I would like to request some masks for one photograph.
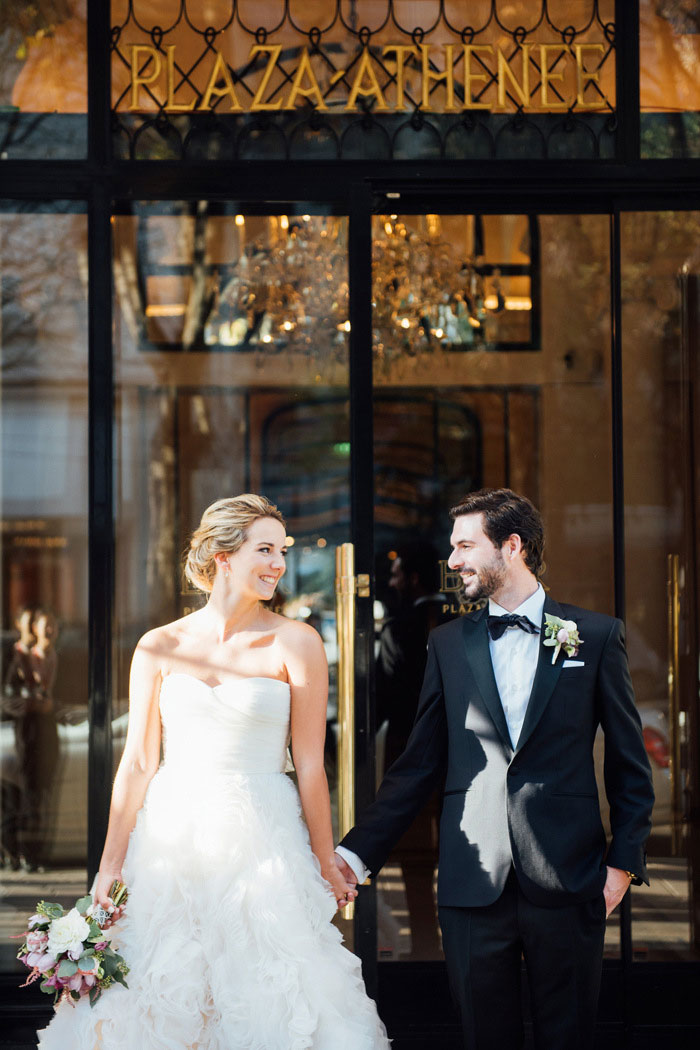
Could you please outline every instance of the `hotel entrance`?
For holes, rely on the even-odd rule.
[[[183,615],[203,601],[184,584],[180,556],[203,508],[224,492],[262,491],[288,516],[290,554],[278,608],[317,627],[324,641],[331,671],[326,758],[338,835],[371,798],[383,772],[404,743],[415,711],[425,639],[416,638],[416,610],[427,610],[423,630],[461,613],[458,583],[447,570],[449,507],[474,487],[508,485],[530,496],[542,508],[547,534],[545,584],[555,596],[626,618],[632,670],[657,797],[650,853],[652,888],[638,890],[608,925],[609,1023],[622,1024],[618,977],[627,965],[697,959],[697,828],[692,820],[697,737],[690,674],[694,661],[694,482],[683,450],[693,446],[698,283],[693,273],[700,227],[698,213],[574,213],[426,210],[427,201],[377,194],[365,212],[314,203],[279,206],[222,201],[115,202],[112,212],[115,546],[113,614],[112,763],[119,761],[126,723],[129,662],[134,645],[148,626]],[[406,980],[442,984],[434,892],[439,798],[427,807],[373,886],[364,889],[353,919],[337,919],[387,1010],[407,1010],[395,987]],[[653,276],[639,285],[639,264],[653,244],[662,245]],[[49,864],[80,857],[56,833]],[[411,996],[420,1016],[431,1017],[423,993]],[[603,738],[595,744],[602,787]]]
[[[377,191],[364,209],[309,202],[276,206],[219,200],[116,201],[111,210],[113,373],[112,453],[108,462],[115,497],[111,696],[107,728],[113,769],[125,740],[130,654],[144,630],[190,611],[203,600],[184,583],[180,556],[203,508],[221,494],[259,490],[279,505],[288,520],[289,564],[277,608],[313,625],[322,635],[332,675],[325,757],[338,836],[351,824],[404,744],[415,711],[427,630],[463,612],[457,581],[447,569],[450,506],[476,487],[508,485],[530,496],[543,511],[547,536],[545,585],[555,596],[626,618],[630,663],[657,797],[649,852],[652,887],[634,890],[608,924],[601,1023],[615,1033],[662,963],[693,965],[698,957],[697,713],[693,689],[696,646],[695,482],[687,450],[697,447],[698,212],[593,213],[441,209],[429,201]],[[74,545],[40,543],[27,504],[6,562],[17,608],[39,591],[58,613],[52,723],[61,748],[34,873],[11,890],[4,918],[6,966],[12,968],[9,935],[47,879],[67,899],[83,886],[85,845],[96,858],[104,828],[84,807],[91,747],[88,708],[74,704],[76,667],[67,645],[78,646],[85,589],[65,590],[81,561]],[[452,1036],[434,899],[439,798],[434,798],[399,844],[376,883],[363,889],[353,916],[336,919],[348,944],[361,955],[368,982],[395,1031],[435,1025],[433,1002],[440,1002],[447,1041]],[[80,243],[81,215],[43,211],[2,215],[5,267],[16,276],[7,294],[6,317],[31,304],[31,275],[21,245],[46,225],[73,238],[65,270]],[[52,418],[85,418],[86,391],[78,369],[63,396],[53,400]],[[5,388],[8,435],[17,440],[23,393],[10,382]],[[8,803],[16,757],[8,734],[3,754]],[[35,437],[49,424],[43,402],[35,397]],[[6,348],[30,331],[26,312],[7,338]],[[44,460],[28,430],[23,455],[34,464]],[[93,806],[105,811],[112,777],[107,773]],[[653,245],[658,246],[653,273],[639,273]],[[33,338],[42,344],[46,321],[35,313]],[[601,789],[604,740],[595,742]],[[69,319],[65,345],[78,330]],[[18,378],[28,366],[18,354]]]
[[[0,30],[13,45],[0,85],[0,210],[3,634],[1,987],[25,1034],[44,1021],[47,997],[23,990],[13,939],[39,897],[70,903],[88,887],[100,857],[114,772],[126,737],[130,654],[143,631],[193,610],[203,599],[184,582],[181,556],[203,509],[218,496],[258,490],[278,505],[288,521],[289,560],[275,608],[319,631],[331,669],[325,759],[337,836],[359,816],[406,739],[415,711],[428,629],[464,613],[458,581],[448,570],[450,506],[480,486],[511,486],[541,507],[547,536],[545,585],[553,597],[624,618],[632,676],[656,795],[649,855],[650,887],[634,888],[608,922],[598,1031],[601,1046],[697,1038],[700,1022],[692,990],[700,972],[700,711],[698,707],[698,520],[700,288],[699,101],[686,69],[699,37],[685,5],[550,3],[530,26],[525,5],[473,4],[465,27],[456,4],[342,3],[327,26],[320,5],[212,4],[208,27],[183,5],[157,0],[88,4],[89,20],[73,0]],[[437,794],[400,842],[380,875],[336,923],[357,955],[396,1047],[457,1047],[436,918]],[[38,60],[81,49],[91,62],[82,97],[69,92],[72,65]],[[40,673],[29,704],[17,654],[26,648]],[[604,739],[594,749],[602,792]],[[418,25],[430,6],[436,25]]]

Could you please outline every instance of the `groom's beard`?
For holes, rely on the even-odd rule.
[[[492,561],[483,566],[465,581],[463,581],[462,592],[463,602],[470,603],[484,602],[500,589],[505,582],[507,571],[505,560],[501,551],[497,551]]]

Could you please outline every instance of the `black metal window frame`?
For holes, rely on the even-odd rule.
[[[616,613],[624,618],[624,491],[622,429],[620,215],[626,211],[700,209],[700,160],[641,160],[640,155],[639,69],[639,0],[616,0],[618,152],[615,160],[575,162],[565,161],[364,162],[232,162],[219,165],[171,161],[114,161],[110,101],[110,5],[102,0],[88,0],[88,151],[85,160],[0,161],[0,200],[44,203],[54,199],[82,201],[88,209],[89,441],[89,685],[88,870],[96,871],[106,827],[112,780],[111,701],[112,687],[111,651],[114,537],[111,219],[115,200],[237,200],[253,209],[312,200],[349,216],[349,250],[351,338],[351,517],[358,569],[373,564],[372,432],[362,408],[372,401],[371,331],[371,215],[389,210],[455,212],[559,214],[575,213],[606,214],[610,217],[611,305],[613,527]],[[360,770],[357,804],[361,808],[372,794],[373,771],[372,650],[373,629],[371,600],[358,600],[356,687],[359,717],[357,758]],[[611,984],[624,1001],[623,1016],[630,1023],[632,1008],[631,973],[642,973],[632,959],[629,898],[621,907],[622,951],[620,964],[608,967]],[[355,947],[368,962],[369,985],[376,983],[373,900],[358,910]],[[699,964],[645,964],[638,987],[652,989],[662,973],[677,990],[680,973],[696,981]],[[684,1005],[691,1018],[695,1001],[689,994]]]

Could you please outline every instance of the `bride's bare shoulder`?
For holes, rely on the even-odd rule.
[[[191,613],[176,620],[154,628],[148,631],[139,639],[135,652],[142,657],[159,661],[166,659],[185,644],[192,635],[192,619],[195,614]]]
[[[276,622],[274,629],[282,648],[303,653],[309,656],[323,652],[323,644],[320,635],[316,629],[305,623],[274,614]]]

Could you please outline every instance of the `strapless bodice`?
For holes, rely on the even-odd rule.
[[[167,675],[163,680],[160,693],[160,708],[163,730],[164,770],[200,770],[209,774],[226,773],[280,773],[286,770],[290,720],[290,688],[287,682],[265,677],[244,678],[212,687],[194,676],[180,672]]]

